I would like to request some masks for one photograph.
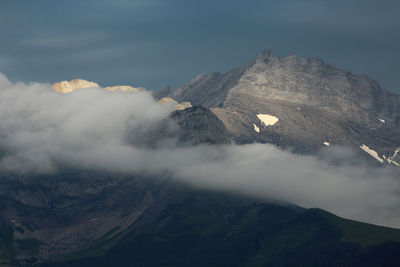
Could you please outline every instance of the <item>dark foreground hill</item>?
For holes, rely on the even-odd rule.
[[[281,206],[215,193],[187,190],[174,196],[164,208],[156,215],[151,212],[145,213],[132,225],[130,230],[106,251],[107,242],[113,242],[111,235],[106,235],[95,244],[87,249],[40,266],[69,266],[73,267],[94,266],[398,266],[400,262],[400,242],[400,231],[343,219],[318,209],[305,210],[290,206]]]

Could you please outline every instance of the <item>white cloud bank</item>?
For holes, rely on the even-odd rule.
[[[325,148],[317,157],[297,155],[277,149],[273,146],[264,144],[211,146],[205,145],[187,147],[169,146],[150,149],[138,144],[138,140],[147,134],[152,127],[166,120],[171,111],[171,107],[157,103],[148,92],[131,93],[111,92],[97,88],[87,89],[65,95],[54,92],[50,84],[29,83],[13,83],[0,73],[0,170],[4,173],[44,173],[55,172],[61,167],[129,173],[147,172],[153,174],[169,172],[174,178],[199,187],[232,192],[269,199],[287,201],[306,207],[319,207],[345,217],[389,226],[400,227],[400,177],[397,169],[373,168],[354,162],[355,155],[348,149],[337,147]]]

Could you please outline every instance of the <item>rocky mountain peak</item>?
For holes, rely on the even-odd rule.
[[[394,115],[384,107],[396,105],[399,108],[399,96],[390,93],[380,88],[377,82],[363,75],[356,75],[346,71],[338,69],[318,59],[310,59],[291,56],[281,58],[274,55],[268,49],[258,56],[255,63],[243,73],[235,86],[230,89],[224,104],[229,105],[235,98],[243,97],[243,94],[270,100],[285,101],[301,105],[317,106],[331,112],[348,116],[355,120],[368,122],[373,117],[370,113],[376,113],[382,116],[390,117]],[[393,96],[391,100],[387,98],[387,94]]]
[[[338,69],[331,65],[317,58],[302,58],[295,55],[279,57],[267,48],[259,54],[255,59],[242,66],[224,74],[215,73],[199,75],[183,87],[172,92],[171,96],[178,101],[189,101],[195,105],[201,105],[207,107],[218,107],[227,106],[238,102],[238,98],[243,98],[250,95],[259,99],[282,101],[300,105],[314,106],[365,123],[376,122],[376,116],[384,117],[389,120],[395,120],[399,114],[400,104],[400,96],[382,89],[376,81],[364,75],[355,75],[348,71]]]
[[[199,105],[211,109],[223,123],[238,143],[264,142],[271,143],[283,148],[292,148],[303,152],[314,151],[327,144],[351,146],[358,150],[369,147],[365,154],[374,155],[381,162],[393,164],[392,158],[398,156],[400,125],[400,95],[382,89],[376,81],[364,75],[357,75],[345,70],[339,69],[317,58],[304,58],[294,55],[279,57],[270,50],[266,49],[255,58],[244,65],[223,74],[215,73],[199,75],[186,85],[171,92],[169,96],[180,102],[189,101],[195,106]],[[259,120],[262,114],[279,119],[276,124],[267,125]]]

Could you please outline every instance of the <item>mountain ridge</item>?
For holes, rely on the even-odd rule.
[[[355,75],[348,71],[341,70],[317,58],[301,58],[297,56],[278,57],[271,50],[265,49],[256,58],[241,66],[223,74],[215,73],[198,75],[186,85],[175,90],[169,90],[168,95],[178,101],[186,101],[209,108],[220,118],[238,143],[265,142],[274,144],[285,149],[307,152],[315,151],[327,144],[348,146],[358,149],[368,147],[369,151],[363,150],[364,155],[394,166],[400,165],[400,158],[395,152],[400,146],[398,135],[400,131],[400,95],[382,89],[376,81],[364,75]],[[279,122],[273,126],[266,126],[259,119],[259,114],[264,114],[278,118]],[[378,157],[370,157],[376,153]]]

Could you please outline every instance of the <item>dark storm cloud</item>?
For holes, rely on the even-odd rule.
[[[70,168],[82,170],[105,171],[126,174],[148,174],[163,178],[166,173],[174,179],[202,188],[232,192],[280,202],[290,202],[307,207],[319,207],[346,217],[379,224],[400,227],[400,192],[399,169],[385,168],[373,168],[362,164],[356,153],[345,148],[333,147],[321,151],[319,157],[296,155],[267,144],[262,144],[210,146],[206,145],[192,146],[181,146],[174,142],[165,142],[161,146],[149,148],[140,143],[141,137],[149,135],[149,131],[167,120],[172,108],[156,103],[149,92],[133,93],[111,92],[97,88],[87,89],[64,95],[53,91],[49,83],[13,83],[0,73],[0,172],[5,173],[28,174],[55,173],[61,169]]]
[[[122,0],[52,1],[48,0],[28,1],[3,0],[0,4],[0,70],[15,80],[56,81],[80,77],[106,84],[124,83],[156,89],[168,84],[178,87],[199,73],[218,71],[223,72],[247,62],[264,48],[270,48],[280,55],[296,54],[306,57],[319,57],[341,68],[368,75],[378,80],[384,88],[399,92],[400,54],[398,50],[400,43],[400,2],[392,0],[379,1],[375,0],[328,1],[314,0],[224,1],[164,0],[132,1]]]

